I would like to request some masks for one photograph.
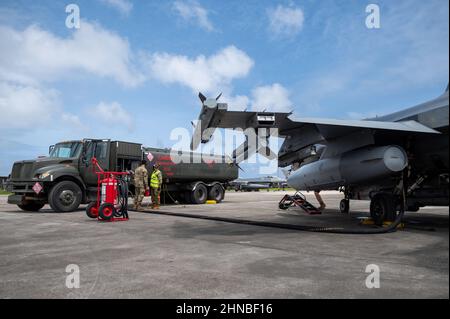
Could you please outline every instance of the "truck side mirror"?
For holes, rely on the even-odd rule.
[[[49,148],[49,156],[55,147],[55,145],[50,145]]]
[[[82,163],[85,164],[86,167],[90,166],[89,165],[89,161],[88,163],[87,157],[85,152],[83,152],[81,158]]]
[[[88,160],[87,155],[88,143],[83,143],[82,146],[81,161],[87,168],[90,164]]]
[[[84,144],[83,143],[83,147],[81,155],[81,161],[87,168],[89,165],[89,163],[87,159],[86,148]]]

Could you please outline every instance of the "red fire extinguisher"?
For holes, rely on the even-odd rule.
[[[103,179],[101,182],[101,204],[108,203],[115,205],[117,204],[117,181],[114,177],[110,177]]]

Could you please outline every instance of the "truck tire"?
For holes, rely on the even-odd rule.
[[[208,195],[207,188],[204,184],[197,184],[197,185],[193,191],[191,191],[191,200],[192,204],[205,204],[207,200]]]
[[[208,194],[208,200],[213,200],[219,203],[224,199],[224,188],[219,184],[215,184],[209,189]]]
[[[39,211],[45,204],[44,203],[34,202],[28,202],[24,204],[18,204],[17,206],[24,211],[35,212]]]
[[[49,203],[52,209],[56,212],[72,212],[78,208],[82,200],[82,192],[79,186],[75,183],[71,181],[62,181],[53,186],[49,194]]]

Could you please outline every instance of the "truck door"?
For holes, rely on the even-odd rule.
[[[94,168],[91,161],[94,156],[96,157],[102,169],[106,171],[109,170],[110,140],[89,140],[91,141],[86,141],[84,146],[85,152],[83,158],[80,163],[80,174],[84,181],[87,186],[93,186],[97,185],[97,176],[95,173]]]

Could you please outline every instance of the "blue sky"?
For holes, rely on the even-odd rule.
[[[444,0],[426,1],[376,1],[380,8],[381,29],[366,28],[366,6],[373,2],[360,0],[348,1],[268,1],[260,0],[232,1],[181,0],[173,1],[102,0],[78,1],[1,1],[0,5],[0,175],[8,175],[13,161],[46,154],[49,145],[61,140],[91,137],[119,139],[140,142],[148,146],[169,147],[176,142],[170,140],[170,132],[178,126],[191,130],[190,122],[197,117],[200,107],[196,94],[200,90],[209,95],[224,92],[223,102],[229,102],[232,109],[265,109],[283,111],[293,110],[298,116],[340,118],[361,118],[390,113],[440,95],[448,83],[449,2]],[[65,24],[67,14],[64,10],[70,2],[79,6],[81,18],[80,29],[68,29]],[[255,169],[249,166],[244,176],[255,175]]]

